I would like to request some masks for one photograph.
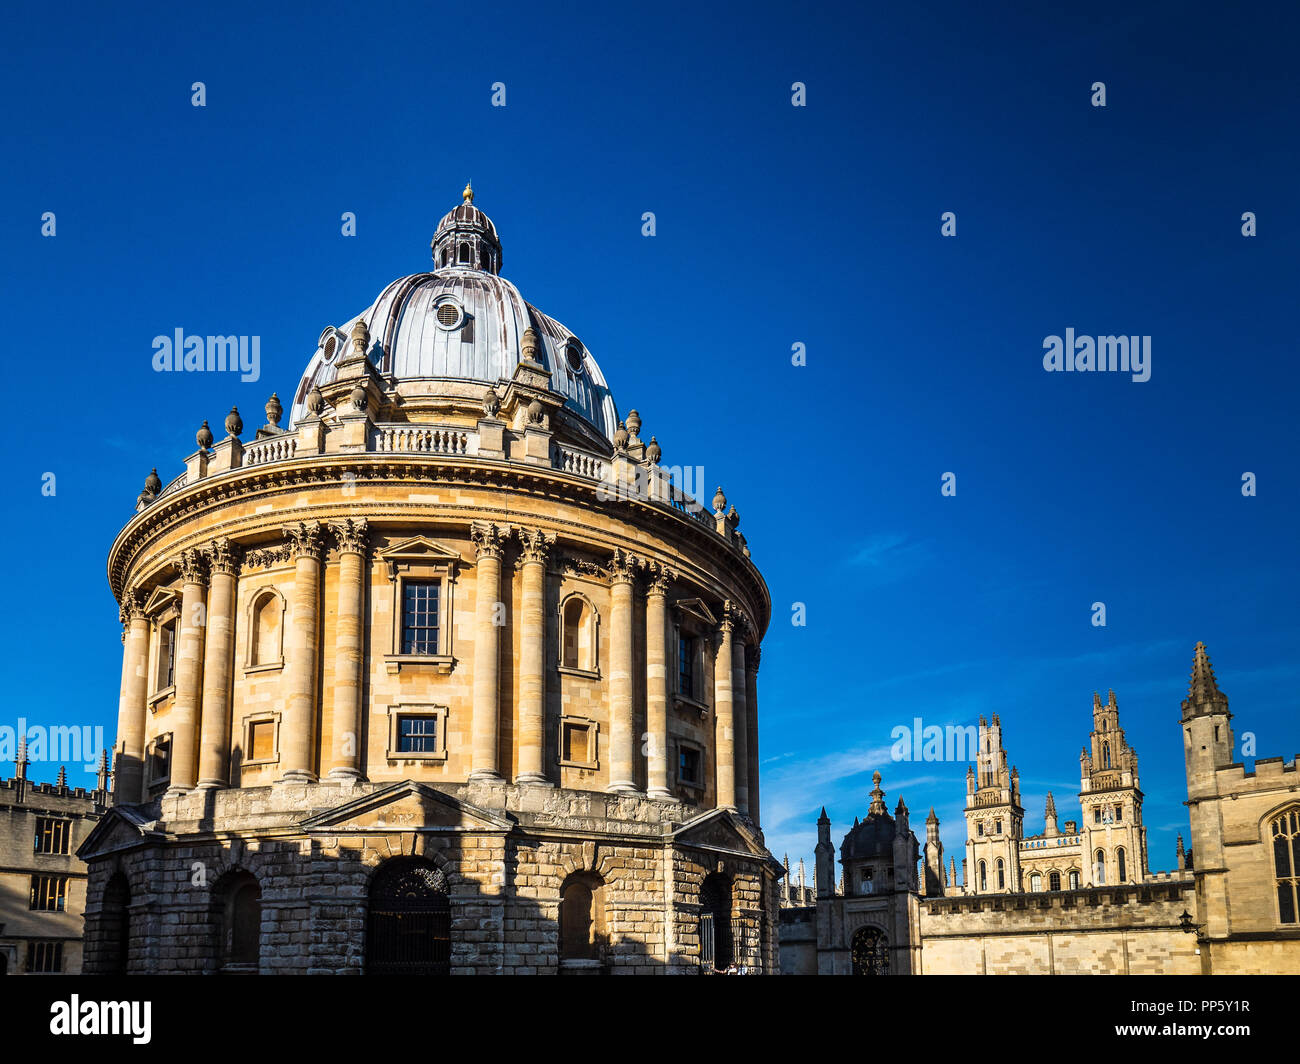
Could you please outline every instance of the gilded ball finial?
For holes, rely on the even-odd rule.
[[[474,195],[471,182],[468,181],[462,194],[462,199],[465,204],[471,204],[473,201]]]

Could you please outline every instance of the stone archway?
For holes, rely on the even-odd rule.
[[[701,914],[699,927],[702,967],[724,971],[732,965],[733,951],[731,903],[731,881],[724,873],[710,873],[702,882],[700,893]]]
[[[444,975],[450,973],[450,898],[445,874],[429,861],[418,858],[394,858],[384,863],[373,876],[369,889],[365,969],[367,975]]]
[[[860,928],[854,933],[851,944],[852,974],[857,975],[888,975],[890,971],[889,951],[887,939],[883,931],[875,927],[865,926]]]

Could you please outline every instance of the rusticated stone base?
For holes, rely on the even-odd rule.
[[[597,970],[615,973],[699,972],[701,891],[705,876],[719,872],[729,886],[735,963],[757,972],[775,972],[777,884],[780,869],[750,822],[722,810],[698,816],[689,806],[635,796],[497,784],[375,784],[348,780],[200,792],[110,811],[82,850],[90,870],[86,927],[86,971],[122,970],[121,943],[127,941],[127,973],[212,973],[231,969],[223,888],[239,876],[252,875],[261,893],[260,947],[254,969],[259,973],[362,974],[366,966],[368,894],[374,872],[393,857],[423,857],[445,875],[450,902],[451,973],[553,974],[561,969],[559,911],[562,885],[576,873],[600,885],[603,923]],[[121,876],[129,887],[129,936],[121,934]]]

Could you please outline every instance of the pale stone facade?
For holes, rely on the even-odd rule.
[[[1175,872],[1150,873],[1136,753],[1125,740],[1113,691],[1105,704],[1094,694],[1093,731],[1081,757],[1081,822],[1067,821],[1059,830],[1055,800],[1048,794],[1043,833],[1025,837],[1017,770],[1008,765],[999,718],[979,722],[979,765],[967,774],[967,854],[959,884],[955,862],[945,871],[937,819],[931,810],[919,875],[906,887],[907,874],[894,867],[888,898],[856,898],[848,835],[842,854],[847,888],[841,897],[834,890],[834,857],[825,810],[818,824],[817,905],[781,910],[780,950],[783,973],[1046,974],[1181,974],[1300,973],[1300,782],[1296,760],[1260,759],[1251,773],[1232,761],[1234,743],[1226,697],[1219,690],[1203,644],[1197,644],[1188,699],[1182,703],[1192,849],[1185,852],[1179,836]],[[878,821],[884,807],[876,798],[870,818]],[[878,962],[884,951],[892,962],[887,968]]]
[[[60,768],[57,783],[33,783],[27,778],[28,760],[24,740],[19,740],[14,778],[0,780],[0,975],[37,974],[76,974],[82,970],[83,915],[87,891],[87,868],[76,854],[106,808],[109,800],[107,764],[102,761],[95,789],[67,786],[66,769]]]
[[[113,812],[82,850],[91,868],[88,970],[351,972],[385,969],[403,949],[380,918],[398,903],[420,905],[438,956],[423,957],[427,970],[493,972],[700,970],[711,963],[774,971],[778,865],[763,846],[758,813],[757,670],[771,601],[721,488],[709,510],[673,486],[656,439],[643,443],[636,410],[619,422],[604,379],[583,343],[500,279],[501,243],[469,192],[434,235],[435,272],[399,279],[353,322],[327,330],[297,390],[289,429],[276,396],[250,444],[233,410],[218,444],[205,422],[184,473],[165,488],[153,474],[110,554],[109,573],[125,626]],[[124,918],[132,929],[129,957],[111,949]]]

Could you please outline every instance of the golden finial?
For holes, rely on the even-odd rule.
[[[463,202],[467,204],[472,204],[474,195],[472,187],[472,183],[468,181],[462,194]]]

